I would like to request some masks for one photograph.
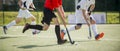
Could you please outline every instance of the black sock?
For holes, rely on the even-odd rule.
[[[32,29],[43,30],[43,26],[39,25],[29,25],[29,28]]]
[[[60,26],[58,25],[55,26],[55,31],[57,38],[58,41],[61,41],[60,32]]]

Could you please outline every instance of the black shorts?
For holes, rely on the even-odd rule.
[[[51,10],[47,8],[44,8],[43,15],[44,13],[44,16],[41,22],[42,22],[42,24],[46,23],[46,24],[50,25],[50,23],[52,20],[52,18],[56,18],[56,17],[55,13]]]

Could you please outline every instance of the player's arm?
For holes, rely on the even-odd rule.
[[[95,8],[95,4],[91,4],[89,10],[88,9],[88,14],[91,15],[91,13],[94,9]]]
[[[62,5],[60,5],[60,6],[56,8],[57,12],[59,16],[65,19],[65,15]]]
[[[66,27],[65,17],[65,14],[62,6],[61,4],[60,6],[56,8],[58,14],[62,20]]]
[[[18,4],[20,8],[20,9],[25,10],[27,8],[23,7],[22,6],[22,0],[19,0],[18,3]]]
[[[82,9],[82,13],[85,20],[88,26],[90,26],[90,23],[88,22],[89,18],[87,17],[90,17],[86,14],[86,10]]]
[[[58,9],[60,10],[57,12],[61,12],[58,14],[61,14],[61,18],[62,16],[65,20],[65,13],[63,8],[61,4]]]
[[[22,0],[19,0],[18,3],[19,7],[22,8]]]
[[[95,7],[95,4],[91,4],[90,9],[90,11],[93,11]]]
[[[59,16],[65,18],[65,15],[64,10],[62,4],[62,0],[58,1],[60,0],[54,0],[52,4],[55,8],[56,7],[57,12]]]
[[[36,9],[33,3],[31,3],[30,6],[29,10],[33,10]]]

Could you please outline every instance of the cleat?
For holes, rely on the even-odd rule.
[[[60,36],[63,41],[64,38],[65,32],[64,34],[63,30],[61,30],[61,32]]]
[[[8,27],[4,26],[3,27],[4,34],[8,34],[6,32],[7,28]]]
[[[30,28],[29,27],[30,24],[26,23],[25,27],[23,28],[23,32],[21,33],[23,33]]]
[[[35,30],[34,32],[31,33],[34,35],[36,35],[37,34]]]
[[[58,41],[58,45],[59,45],[63,44],[67,42],[66,38],[65,40]]]
[[[95,36],[95,39],[98,40],[104,36],[104,33],[103,32]]]
[[[39,34],[41,32],[38,30],[36,30],[31,33],[34,35]]]

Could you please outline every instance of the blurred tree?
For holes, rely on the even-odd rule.
[[[96,6],[95,11],[107,11],[105,10],[110,11],[119,11],[120,7],[120,0],[96,0]],[[17,0],[5,0],[6,2],[7,3],[3,5],[4,6],[4,10],[9,11],[17,11],[19,7],[18,6],[17,2],[19,1]],[[71,11],[69,12],[74,11],[75,11],[75,0],[63,0],[63,6],[66,12],[67,11]],[[43,9],[44,1],[46,0],[34,0],[34,4],[35,4],[37,10],[42,11]],[[0,8],[2,5],[1,4],[0,3]],[[0,1],[1,1],[2,0],[0,0]]]

